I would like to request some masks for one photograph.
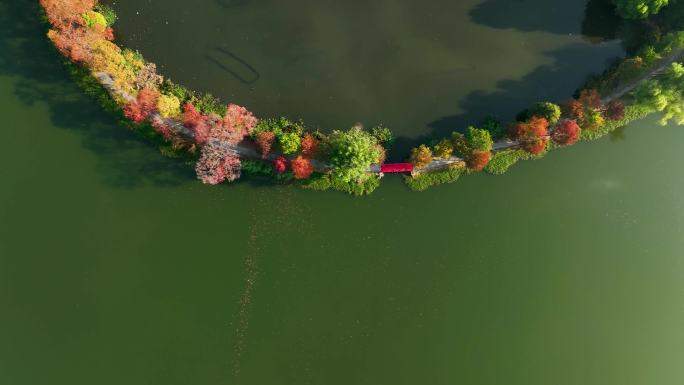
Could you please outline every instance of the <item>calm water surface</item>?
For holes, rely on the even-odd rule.
[[[0,232],[0,384],[199,384],[335,384],[680,385],[684,376],[680,358],[684,355],[684,233],[684,176],[677,165],[684,163],[682,127],[658,127],[652,118],[634,124],[610,138],[555,152],[542,161],[522,163],[502,177],[479,175],[421,194],[408,192],[397,177],[387,177],[374,196],[358,199],[335,193],[318,193],[248,181],[212,189],[195,182],[189,168],[161,157],[150,145],[123,129],[72,84],[46,40],[31,1],[0,1],[0,106],[5,134],[1,153]],[[534,100],[566,98],[590,74],[622,51],[617,43],[589,44],[579,35],[584,2],[500,1],[431,1],[429,5],[406,1],[198,1],[190,8],[183,1],[116,1],[122,42],[141,50],[175,80],[253,108],[261,115],[285,114],[324,128],[383,122],[396,129],[405,148],[426,135],[461,126],[493,111],[504,118]],[[528,16],[541,10],[550,16],[543,19]]]

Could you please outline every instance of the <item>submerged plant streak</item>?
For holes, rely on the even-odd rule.
[[[247,248],[247,252],[244,261],[245,286],[240,299],[239,308],[237,315],[236,340],[234,348],[233,375],[236,379],[239,375],[241,370],[241,360],[244,349],[247,332],[249,327],[250,311],[254,289],[258,275],[258,267],[256,257],[259,251],[258,244],[258,221],[260,218],[256,213],[252,212],[252,223],[250,227],[250,231]]]

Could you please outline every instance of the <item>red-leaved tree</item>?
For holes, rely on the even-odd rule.
[[[238,179],[241,174],[241,162],[235,153],[231,151],[227,151],[222,147],[212,144],[208,144],[202,148],[201,156],[196,165],[196,173],[199,179],[204,183],[214,185],[227,181],[232,181]]]
[[[314,168],[310,160],[307,159],[300,155],[291,162],[291,167],[293,172],[296,179],[305,179],[309,178],[314,171]]]
[[[219,140],[233,144],[236,144],[240,142],[248,135],[252,132],[258,120],[246,108],[233,104],[229,104],[223,118],[216,124],[212,125],[211,133],[211,137]]]
[[[156,111],[156,107],[157,101],[160,95],[159,91],[152,89],[147,89],[147,88],[140,91],[136,99],[126,104],[123,110],[125,116],[136,123],[141,123],[147,119],[150,115]]]
[[[524,122],[518,122],[512,125],[510,131],[511,138],[518,141],[524,149],[533,154],[539,154],[544,151],[546,144],[548,141],[548,132],[549,124],[547,119],[535,116]]]
[[[273,165],[275,173],[277,174],[281,174],[287,171],[287,160],[285,157],[281,156],[275,160]]]
[[[579,101],[575,99],[571,99],[561,105],[563,116],[570,119],[581,120],[584,116],[585,112],[584,107]]]
[[[301,143],[301,148],[302,154],[306,157],[311,158],[315,157],[318,151],[319,141],[313,135],[309,133],[305,133],[302,138]]]
[[[158,116],[152,120],[152,126],[156,132],[160,134],[164,139],[168,141],[172,139],[175,135],[175,133],[171,126],[170,126],[161,118]]]
[[[188,102],[183,106],[183,124],[193,132],[196,143],[201,144],[206,143],[210,134],[210,127],[207,121],[207,116],[203,115],[196,109],[192,103]]]
[[[580,91],[579,102],[585,106],[592,109],[600,109],[602,104],[600,95],[597,89],[587,89]]]
[[[491,159],[491,152],[474,151],[470,154],[466,160],[467,166],[470,170],[479,172],[484,169]]]
[[[273,145],[275,141],[276,137],[274,133],[270,131],[264,131],[257,134],[255,141],[262,156],[265,157],[271,152]]]
[[[551,135],[553,140],[560,145],[564,145],[565,146],[574,144],[580,139],[581,130],[579,126],[575,120],[563,120],[557,124],[554,130]]]
[[[623,101],[616,99],[608,103],[604,112],[604,115],[607,119],[615,121],[623,119],[625,115],[625,106]]]

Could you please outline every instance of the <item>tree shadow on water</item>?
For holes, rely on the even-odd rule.
[[[117,123],[116,118],[105,112],[95,100],[85,95],[69,76],[67,70],[62,64],[62,59],[46,37],[47,27],[41,19],[40,8],[36,1],[9,1],[0,4],[0,65],[0,75],[15,77],[14,92],[18,100],[29,106],[43,102],[48,108],[51,122],[54,126],[76,132],[82,138],[82,146],[97,155],[95,168],[106,184],[121,188],[132,188],[145,185],[166,186],[176,186],[194,179],[192,170],[181,162],[164,158],[153,144]]]
[[[408,154],[409,150],[421,143],[425,143],[435,138],[445,137],[454,131],[462,131],[470,125],[476,125],[488,116],[493,116],[505,123],[511,121],[516,114],[536,102],[543,101],[559,102],[569,99],[572,95],[587,79],[588,74],[601,73],[612,60],[624,54],[618,42],[600,45],[575,44],[547,53],[546,56],[552,60],[550,64],[540,66],[528,74],[516,80],[504,80],[497,83],[495,92],[473,91],[461,101],[454,101],[454,105],[462,112],[444,116],[427,124],[431,131],[420,138],[398,137],[392,151],[397,154]]]

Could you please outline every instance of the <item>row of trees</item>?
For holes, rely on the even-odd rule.
[[[346,131],[334,130],[329,134],[325,134],[319,131],[311,132],[306,131],[304,124],[300,122],[293,122],[285,118],[261,120],[251,135],[263,157],[267,157],[274,151],[284,155],[278,164],[277,173],[286,172],[288,163],[282,160],[287,156],[293,159],[290,163],[295,179],[307,179],[314,170],[312,162],[317,160],[332,167],[331,177],[338,181],[345,183],[361,183],[370,176],[368,170],[372,164],[383,163],[387,149],[393,140],[390,130],[382,126],[374,128],[371,132],[366,131],[359,127],[354,127]]]
[[[482,128],[470,127],[464,133],[454,132],[450,138],[441,139],[431,146],[423,144],[412,150],[410,160],[418,170],[424,169],[435,159],[448,159],[455,155],[464,160],[469,171],[483,171],[492,157],[493,139],[507,138],[515,142],[522,148],[533,155],[539,155],[548,150],[551,139],[556,145],[565,146],[575,144],[581,137],[582,127],[587,130],[594,130],[603,125],[606,120],[619,120],[624,117],[625,107],[623,101],[615,100],[604,105],[597,90],[590,89],[581,91],[578,98],[574,98],[560,105],[548,102],[538,103],[518,114],[516,121],[508,125],[507,131],[500,123],[490,119],[481,124]]]

